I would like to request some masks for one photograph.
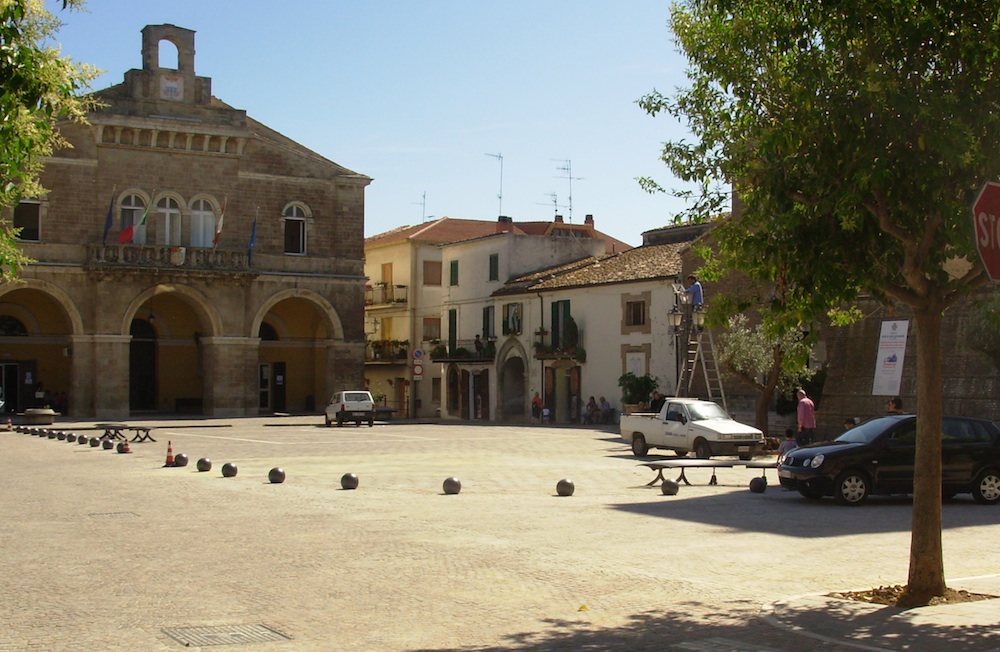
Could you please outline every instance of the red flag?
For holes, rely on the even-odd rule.
[[[223,206],[218,220],[216,224],[215,234],[213,240],[213,248],[216,248],[221,232],[223,226],[223,222],[228,202],[228,196],[226,196],[224,200]]]
[[[121,231],[118,236],[118,240],[119,244],[129,244],[132,242],[134,235],[134,226],[143,226],[145,225],[150,205],[147,205],[142,216],[140,223],[137,225],[130,225]]]

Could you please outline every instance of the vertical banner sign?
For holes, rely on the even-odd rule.
[[[873,383],[872,396],[894,396],[899,395],[904,361],[908,327],[908,321],[882,321],[881,330]]]

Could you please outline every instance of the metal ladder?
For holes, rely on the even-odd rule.
[[[692,388],[695,375],[700,364],[709,399],[720,403],[724,410],[728,412],[728,408],[714,349],[714,340],[710,328],[701,330],[689,326],[684,337],[688,344],[684,362],[681,368],[677,384],[677,390],[678,396],[689,396]]]

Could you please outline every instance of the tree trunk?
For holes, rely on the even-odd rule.
[[[942,472],[941,454],[942,446],[941,430],[942,416],[942,362],[941,339],[942,311],[932,300],[930,306],[915,309],[917,372],[917,422],[916,451],[909,570],[907,587],[897,604],[900,608],[927,605],[932,597],[943,595],[946,589],[944,573],[942,543],[942,513],[941,494]]]
[[[779,346],[775,346],[772,350],[772,364],[764,384],[757,387],[758,395],[755,407],[755,426],[763,432],[765,437],[769,437],[769,406],[776,389],[780,375],[784,356]]]

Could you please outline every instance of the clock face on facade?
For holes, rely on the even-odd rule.
[[[181,101],[184,95],[184,81],[182,77],[178,75],[160,75],[160,100]]]

